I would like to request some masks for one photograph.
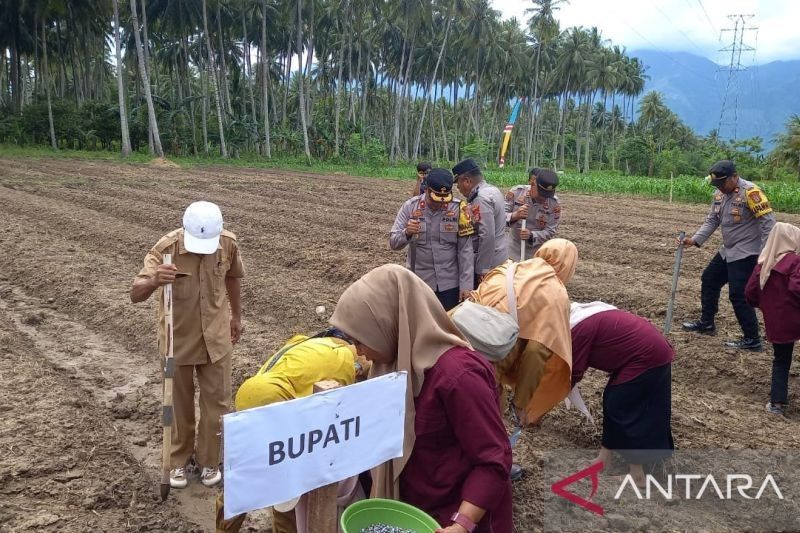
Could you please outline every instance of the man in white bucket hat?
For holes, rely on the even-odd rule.
[[[194,453],[198,465],[202,465],[201,482],[207,486],[217,485],[222,477],[219,467],[221,446],[220,437],[220,417],[229,411],[231,396],[231,353],[242,332],[241,315],[240,280],[245,274],[235,234],[223,229],[223,218],[218,205],[205,201],[191,203],[185,211],[182,228],[173,231],[161,238],[145,257],[143,267],[134,280],[130,295],[134,303],[146,300],[157,290],[159,298],[163,298],[160,288],[167,284],[173,284],[174,314],[173,324],[175,369],[173,384],[174,414],[172,428],[170,485],[174,488],[185,488],[188,483],[185,468]],[[195,447],[194,373],[199,384],[200,416]],[[166,352],[163,307],[159,306],[159,348],[163,359]],[[163,254],[171,254],[172,264],[163,264]]]

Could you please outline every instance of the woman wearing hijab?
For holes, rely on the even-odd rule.
[[[496,406],[498,402],[493,369],[484,357],[475,352],[450,320],[431,289],[414,274],[398,265],[384,265],[373,270],[351,285],[341,296],[329,322],[352,339],[358,353],[373,363],[370,375],[377,376],[396,371],[407,371],[409,376],[403,456],[373,469],[372,496],[402,500],[427,512],[444,527],[436,532],[512,532],[512,502],[510,477],[511,453],[508,437]]]
[[[365,379],[370,365],[363,357],[359,357],[347,338],[334,327],[312,336],[295,335],[286,341],[280,349],[269,357],[256,374],[245,380],[239,388],[235,397],[235,409],[239,411],[304,397],[311,396],[315,382],[327,379],[333,380],[344,386]],[[272,507],[272,533],[306,533],[308,529],[308,517],[309,497],[305,495]],[[347,505],[364,498],[364,491],[358,483],[358,475],[339,481],[337,495],[337,507],[341,513]],[[224,520],[224,495],[219,493],[216,503],[216,529],[218,533],[222,532],[239,533],[246,518],[246,513]]]
[[[769,413],[783,416],[788,405],[788,380],[794,345],[800,338],[800,228],[786,223],[779,222],[775,224],[758,259],[758,263],[747,283],[745,293],[749,305],[760,308],[763,314],[767,338],[773,345],[774,351],[772,374],[771,397],[765,408]]]
[[[474,302],[508,313],[507,270],[513,268],[513,283],[518,317],[519,337],[515,346],[505,358],[495,364],[499,385],[509,385],[513,391],[513,404],[522,425],[538,423],[542,416],[562,401],[570,391],[571,348],[569,324],[569,297],[564,286],[574,275],[578,256],[577,249],[572,242],[564,239],[552,239],[543,244],[532,259],[517,263],[507,262],[490,271],[471,297]],[[504,410],[505,400],[499,404]]]
[[[671,363],[674,358],[674,351],[662,334],[646,319],[601,302],[593,302],[584,304],[572,303],[570,317],[572,341],[572,386],[580,382],[588,368],[599,369],[611,375],[603,394],[603,432],[601,449],[598,459],[609,465],[612,457],[612,451],[617,451],[629,464],[630,472],[637,484],[645,485],[643,463],[651,463],[669,456],[674,448],[671,430]]]

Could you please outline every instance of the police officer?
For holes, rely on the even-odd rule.
[[[458,163],[453,169],[458,190],[468,200],[470,211],[470,216],[477,233],[475,248],[475,289],[490,270],[506,261],[508,254],[506,239],[506,227],[505,198],[498,188],[486,182],[478,165],[473,159],[469,158]]]
[[[391,249],[398,250],[410,245],[406,266],[413,271],[432,288],[445,310],[449,310],[466,298],[473,287],[474,265],[473,227],[469,218],[469,211],[466,203],[455,200],[452,193],[453,177],[449,170],[435,167],[428,174],[426,180],[426,192],[406,201],[398,213],[391,231],[389,243]]]
[[[729,297],[743,333],[742,339],[725,343],[727,347],[761,351],[762,347],[755,310],[746,303],[744,290],[748,279],[757,263],[757,259],[775,222],[770,203],[762,191],[754,184],[738,177],[733,161],[723,160],[714,164],[709,171],[710,183],[717,188],[711,209],[704,223],[694,236],[683,240],[683,247],[701,246],[717,228],[721,228],[723,244],[704,271],[701,278],[701,298],[702,314],[699,320],[683,323],[684,330],[708,334],[716,333],[714,319],[717,312],[720,293],[723,286],[729,283]]]
[[[508,257],[515,261],[532,258],[534,254],[543,243],[556,235],[561,217],[561,205],[555,193],[558,182],[558,176],[552,169],[532,168],[529,172],[528,185],[516,185],[507,193],[505,202],[506,220],[510,230],[508,241]],[[521,244],[524,240],[527,244],[524,258],[521,258]],[[525,229],[522,228],[522,221],[525,221]]]
[[[432,167],[430,163],[425,162],[421,162],[416,165],[416,182],[412,197],[414,197],[425,193],[426,189],[426,178]]]

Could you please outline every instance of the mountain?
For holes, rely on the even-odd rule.
[[[654,90],[662,93],[666,104],[689,126],[700,135],[705,135],[719,126],[722,103],[729,72],[721,70],[719,65],[703,57],[683,52],[664,52],[652,50],[630,51],[629,56],[637,57],[646,65],[649,78],[646,82],[645,93]],[[736,138],[743,139],[758,136],[764,140],[765,147],[769,148],[775,135],[783,131],[786,122],[793,113],[800,114],[800,61],[776,61],[737,72],[727,100],[731,111],[725,115],[724,122],[732,122],[734,118],[733,104],[738,94],[738,114]],[[719,135],[724,138],[731,138],[733,134],[733,124],[722,124]]]

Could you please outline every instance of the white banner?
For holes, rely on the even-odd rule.
[[[223,416],[224,446],[224,517],[228,519],[238,514],[284,502],[319,487],[356,475],[384,462],[402,455],[407,377],[404,371],[302,398],[233,413]]]

